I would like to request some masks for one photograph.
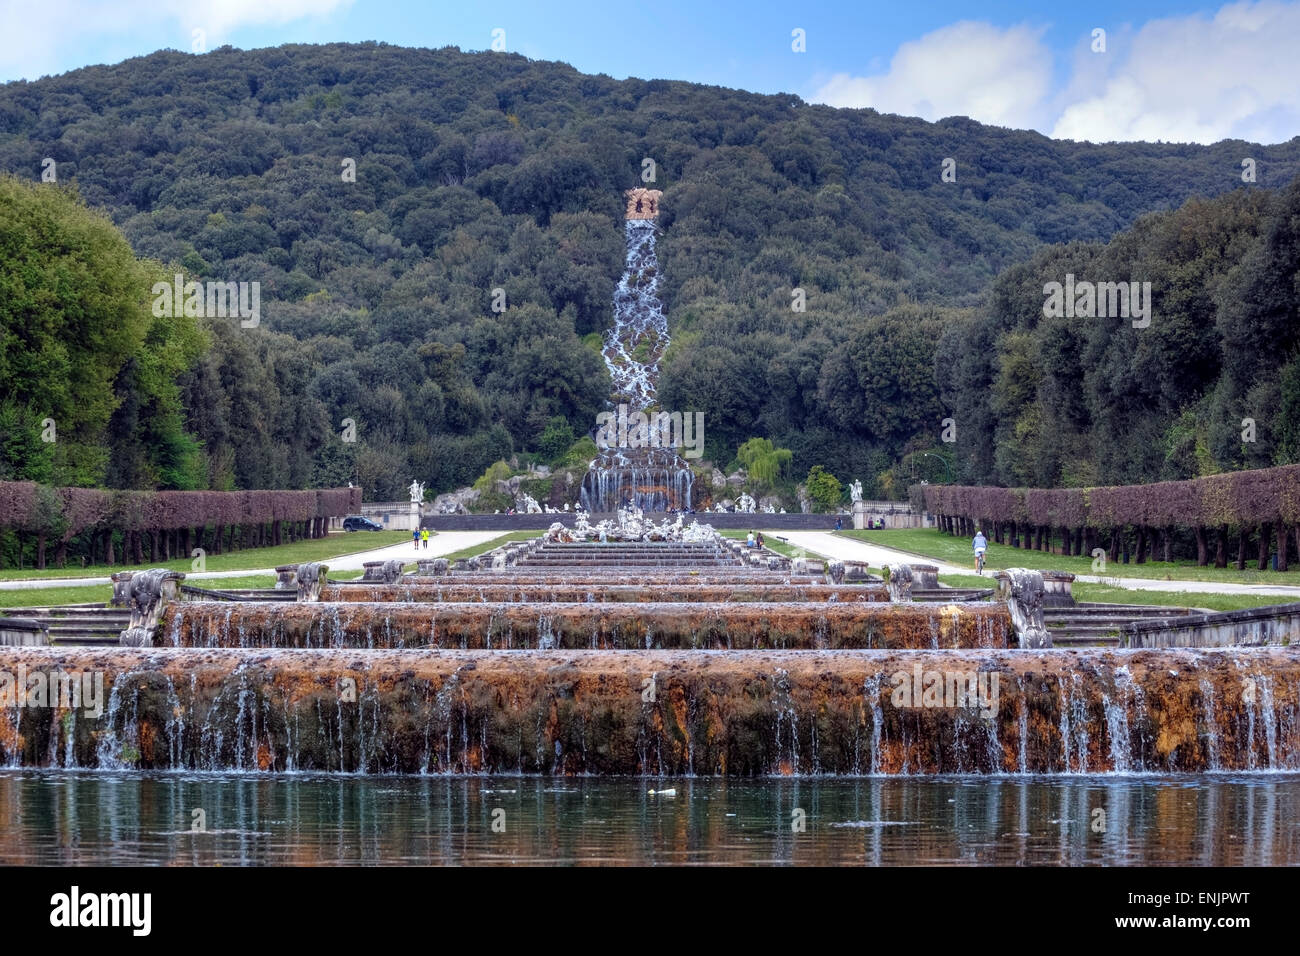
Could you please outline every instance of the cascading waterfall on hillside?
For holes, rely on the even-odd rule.
[[[622,507],[634,507],[646,512],[659,512],[688,508],[692,499],[694,476],[681,458],[669,449],[646,448],[627,451],[612,449],[593,461],[580,489],[580,502],[587,512],[613,512]]]
[[[612,326],[605,335],[602,354],[614,385],[614,402],[636,412],[654,408],[660,360],[669,343],[667,322],[658,293],[660,279],[655,246],[656,225],[653,220],[638,219],[625,222],[626,248],[625,271],[614,293]],[[647,447],[608,448],[593,462],[580,490],[580,503],[588,512],[610,512],[630,505],[648,512],[690,508],[694,476],[680,455],[670,447]]]
[[[630,220],[625,223],[626,252],[625,270],[615,292],[613,306],[613,326],[606,333],[602,353],[612,379],[616,398],[636,409],[647,409],[655,402],[660,359],[669,342],[667,322],[658,294],[660,280],[655,245],[656,225],[653,220]]]

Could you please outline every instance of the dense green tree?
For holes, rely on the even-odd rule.
[[[814,503],[816,511],[821,512],[832,511],[840,504],[843,497],[843,487],[839,479],[819,465],[814,465],[810,470],[806,479],[807,494]]]
[[[624,253],[621,196],[651,156],[663,197],[659,236],[660,288],[674,340],[661,366],[659,401],[668,410],[704,413],[706,455],[723,462],[754,435],[790,450],[795,474],[817,464],[872,485],[954,420],[953,460],[960,480],[1082,483],[1164,477],[1291,456],[1297,430],[1294,394],[1294,202],[1274,213],[1272,193],[1300,171],[1300,142],[1250,147],[1263,186],[1234,189],[1243,144],[1075,144],[953,117],[938,123],[672,81],[602,78],[510,54],[413,49],[369,43],[156,55],[0,88],[0,168],[30,181],[46,156],[130,241],[111,240],[108,219],[82,209],[55,228],[9,185],[0,240],[0,424],[26,433],[0,436],[0,472],[73,482],[168,487],[296,487],[371,476],[387,492],[416,476],[438,492],[467,482],[516,450],[533,449],[554,417],[585,433],[610,395],[603,363],[584,338],[605,331]],[[136,255],[204,280],[260,282],[263,320],[256,330],[219,317],[196,321],[203,345],[184,326],[162,327],[147,313],[147,266]],[[1157,315],[1148,329],[1043,317],[1042,285],[1072,271],[1082,278],[1151,280]],[[937,180],[940,159],[962,155],[960,189]],[[61,440],[33,445],[30,430],[54,418]],[[1259,441],[1241,442],[1241,420],[1257,420]],[[59,290],[50,300],[32,296],[43,282]],[[62,185],[20,189],[61,196]]]

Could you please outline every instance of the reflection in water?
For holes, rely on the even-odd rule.
[[[336,777],[287,775],[141,774],[0,771],[0,864],[525,864],[1040,864],[1275,865],[1300,863],[1300,775],[1271,773],[1188,778],[1135,776],[869,778],[651,781],[624,779]],[[675,788],[676,796],[649,795],[649,788]],[[199,809],[207,832],[192,832]]]

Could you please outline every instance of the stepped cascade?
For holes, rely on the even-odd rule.
[[[626,264],[602,351],[615,388],[573,527],[556,522],[544,534],[462,559],[373,560],[359,581],[331,580],[324,564],[284,565],[275,590],[194,587],[179,572],[156,569],[114,574],[114,605],[21,609],[0,618],[0,766],[17,767],[398,773],[511,773],[656,775],[1176,773],[1300,769],[1300,655],[1290,638],[1300,607],[1196,615],[1190,609],[1078,604],[1063,571],[999,570],[993,588],[944,586],[934,565],[900,564],[878,577],[862,565],[744,546],[689,518],[697,488],[681,448],[691,417],[655,408],[658,367],[668,343],[655,245],[661,193],[635,188],[626,192]]]
[[[1300,769],[1300,656],[1291,646],[1034,649],[1043,632],[1042,583],[1032,572],[1015,572],[994,599],[930,582],[925,566],[892,568],[888,584],[858,568],[748,548],[697,524],[676,531],[633,514],[614,527],[624,541],[562,540],[568,529],[501,546],[476,558],[372,568],[388,580],[333,581],[319,564],[282,568],[285,598],[167,586],[165,572],[144,577],[150,587],[121,589],[153,596],[133,606],[119,647],[66,645],[64,636],[33,647],[25,621],[0,621],[23,639],[0,645],[0,765],[26,767],[441,774],[482,773],[665,775],[1179,773]],[[102,675],[100,707],[58,696],[57,687],[88,673]],[[6,697],[5,673],[46,684],[48,696],[33,707]]]

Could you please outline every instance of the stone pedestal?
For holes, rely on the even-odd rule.
[[[1042,571],[1044,591],[1043,603],[1045,607],[1055,608],[1076,607],[1076,602],[1072,593],[1072,583],[1076,576],[1072,573],[1059,571]]]
[[[912,563],[910,567],[913,575],[913,587],[922,590],[935,590],[940,586],[937,580],[938,569],[936,565]]]
[[[862,530],[866,528],[866,520],[867,504],[863,501],[857,501],[852,503],[852,527],[857,530]]]
[[[49,644],[49,628],[47,623],[33,619],[5,618],[0,616],[0,646],[44,646]]]
[[[418,576],[424,577],[442,575],[447,573],[449,568],[449,561],[445,558],[430,558],[417,560]]]

